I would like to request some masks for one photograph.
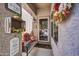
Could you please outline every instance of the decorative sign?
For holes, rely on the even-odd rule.
[[[8,8],[13,11],[19,14],[21,14],[21,10],[19,5],[15,3],[8,3]]]
[[[4,25],[5,29],[5,33],[11,33],[11,17],[5,17],[5,27]]]
[[[19,38],[17,37],[10,40],[10,56],[14,56],[15,54],[19,52]]]

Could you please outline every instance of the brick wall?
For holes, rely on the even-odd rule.
[[[55,46],[53,42],[52,44],[54,55],[58,55],[69,56],[70,55],[71,56],[75,55],[73,56],[78,55],[79,55],[79,4],[74,4],[71,14],[71,15],[67,20],[62,23],[58,25],[58,34],[59,32],[58,37],[58,44],[56,45]],[[55,49],[56,49],[56,50],[55,51]]]

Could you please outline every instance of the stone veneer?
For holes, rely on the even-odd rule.
[[[4,27],[5,21],[4,21],[6,16],[13,17],[11,16],[15,15],[15,13],[8,10],[6,10],[5,5],[4,3],[0,3],[0,55],[5,56],[9,56],[10,54],[10,40],[15,37],[15,34],[18,38],[19,35],[16,33],[7,33],[9,34],[5,33],[4,29],[5,31]],[[21,55],[21,39],[20,37],[19,44],[20,42],[20,47],[19,52],[15,55]]]

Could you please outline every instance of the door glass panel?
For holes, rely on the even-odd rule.
[[[40,19],[39,22],[39,39],[44,41],[48,41],[48,19]]]

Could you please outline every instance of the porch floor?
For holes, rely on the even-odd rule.
[[[52,51],[52,49],[40,48],[36,47],[35,46],[29,54],[29,56],[53,56]],[[22,53],[22,56],[26,56],[26,53]]]

